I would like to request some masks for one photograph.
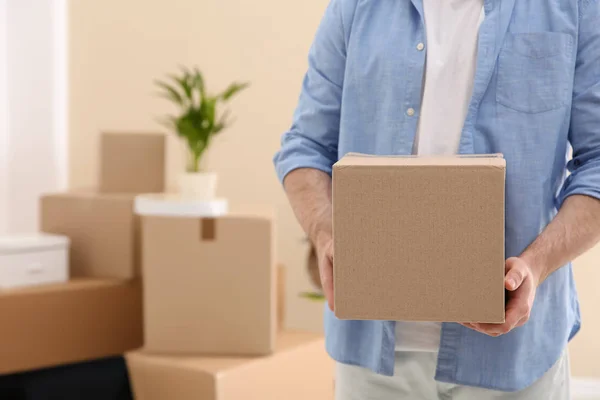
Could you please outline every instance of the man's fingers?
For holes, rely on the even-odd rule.
[[[521,326],[526,323],[529,319],[533,303],[533,296],[535,293],[535,285],[527,265],[524,261],[518,258],[509,258],[506,262],[505,283],[505,287],[510,291],[508,303],[506,305],[506,316],[504,324],[475,323],[463,325],[485,334],[492,336],[499,336],[508,333],[517,327]]]
[[[525,266],[521,260],[513,257],[514,258],[509,258],[506,262],[505,286],[507,290],[514,291],[519,288],[522,284],[526,276]]]
[[[511,298],[506,307],[506,313],[505,322],[502,324],[492,324],[484,323],[474,324],[477,330],[491,336],[497,336],[505,334],[509,332],[516,327],[522,325],[528,320],[530,311],[526,298],[518,292]]]
[[[508,321],[502,324],[495,324],[481,323],[475,324],[476,330],[482,333],[486,334],[490,336],[499,336],[507,333],[511,331],[513,326],[511,322]]]
[[[514,300],[514,302],[509,302],[509,305],[507,307],[507,316],[510,315],[512,320],[516,320],[513,326],[513,328],[521,326],[525,324],[529,320],[531,311],[531,306],[528,302],[526,298],[519,298]]]
[[[476,326],[476,324],[472,323],[462,323],[460,324],[467,328],[483,333],[485,332],[480,331]]]

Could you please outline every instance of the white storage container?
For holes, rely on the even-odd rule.
[[[69,240],[67,236],[44,234],[35,234],[31,235],[0,236],[0,289],[30,286],[51,283],[67,282],[68,278]]]
[[[142,215],[181,217],[210,217],[215,218],[228,214],[228,201],[225,199],[218,199],[206,200],[196,199],[178,194],[168,194],[144,194],[136,196],[135,201],[135,214]]]

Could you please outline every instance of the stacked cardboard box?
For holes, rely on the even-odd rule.
[[[164,192],[164,138],[157,135],[104,134],[102,138],[99,189],[45,195],[40,199],[41,231],[68,236],[71,242],[70,255],[71,279],[68,283],[3,291],[0,296],[0,342],[5,343],[0,360],[0,375],[118,355],[126,353],[134,390],[138,399],[201,398],[206,400],[332,398],[333,366],[325,353],[323,339],[318,335],[284,332],[285,269],[276,265],[273,215],[253,212],[237,212],[218,217],[196,216],[135,215],[135,198],[138,193]]]
[[[276,267],[274,223],[272,212],[236,211],[223,216],[191,215],[188,209],[180,215],[173,211],[167,212],[163,206],[158,214],[155,207],[144,209],[139,201],[137,209],[140,214],[142,242],[141,251],[144,294],[144,348],[126,355],[136,399],[148,400],[170,398],[207,400],[333,398],[333,366],[325,351],[321,335],[287,332],[281,328],[284,316],[283,305],[285,275],[282,267]],[[166,196],[164,202],[173,201]]]
[[[273,220],[269,217],[231,214],[218,219],[142,216],[142,241],[144,300],[145,346],[148,351],[171,354],[264,355],[272,352],[275,344],[276,322],[276,266],[274,248]]]
[[[0,361],[0,375],[26,371],[118,355],[140,346],[142,341],[142,319],[141,286],[139,281],[129,281],[83,278],[71,280],[67,283],[4,291],[0,292],[0,346],[2,347]]]
[[[0,374],[12,373],[118,355],[141,346],[143,339],[141,283],[139,279],[139,223],[133,211],[134,195],[138,192],[164,191],[164,136],[155,134],[104,134],[101,139],[99,191],[75,191],[43,196],[40,201],[40,229],[47,233],[64,234],[70,238],[70,281],[62,284],[2,291],[0,295],[0,341],[2,345],[0,361]]]
[[[102,135],[100,152],[101,156],[99,185],[101,193],[159,193],[164,191],[165,187],[165,136],[158,134],[123,133],[106,133]]]
[[[189,400],[304,400],[309,399],[332,400],[334,391],[333,384],[334,364],[324,351],[324,340],[320,335],[305,333],[283,332],[278,335],[276,351],[270,356],[249,358],[231,357],[179,357],[150,355],[143,351],[129,353],[126,357],[135,396],[137,400],[162,400],[166,399]]]
[[[89,191],[73,191],[66,193],[53,194],[42,196],[40,203],[40,227],[43,232],[62,234],[67,236],[71,239],[70,262],[72,277],[131,279],[139,275],[138,220],[133,211],[134,195],[128,194],[108,194]]]

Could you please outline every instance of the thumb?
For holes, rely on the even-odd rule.
[[[506,273],[505,278],[505,286],[507,290],[514,291],[519,288],[522,284],[526,276],[525,265],[523,261],[516,257],[507,259],[505,269]]]

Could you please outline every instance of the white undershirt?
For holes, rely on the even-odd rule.
[[[423,0],[426,25],[427,47],[426,63],[422,103],[414,148],[415,153],[421,155],[448,155],[457,153],[463,126],[472,92],[477,53],[477,42],[479,27],[484,17],[483,0]],[[396,351],[438,351],[441,333],[441,322],[397,322],[396,335]]]

